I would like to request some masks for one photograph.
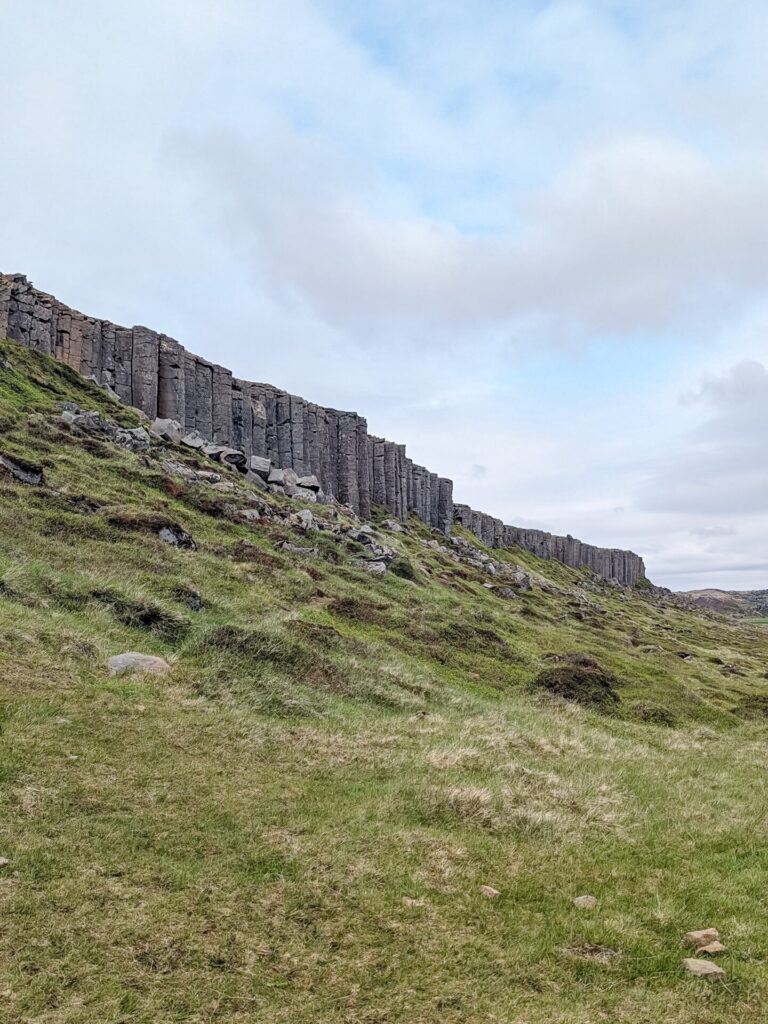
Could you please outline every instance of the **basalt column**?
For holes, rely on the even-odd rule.
[[[212,365],[212,400],[213,440],[219,444],[231,444],[232,426],[232,399],[233,379],[232,372],[218,365]]]
[[[185,353],[183,347],[176,341],[166,336],[161,336],[158,369],[158,416],[177,420],[182,426],[186,426],[186,396]]]
[[[195,359],[195,427],[203,437],[209,440],[213,440],[213,365],[201,359]]]
[[[132,367],[132,404],[146,414],[150,419],[154,419],[157,413],[159,347],[159,335],[147,328],[139,326],[133,329]]]
[[[243,380],[233,379],[232,384],[232,431],[230,441],[233,448],[243,451],[249,457],[253,451],[253,413],[250,395],[250,385]]]

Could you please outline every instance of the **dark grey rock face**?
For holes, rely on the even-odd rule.
[[[213,364],[187,351],[179,342],[141,326],[126,329],[105,320],[89,318],[33,287],[23,275],[0,275],[0,335],[47,354],[113,391],[121,401],[140,409],[151,419],[176,420],[185,436],[182,442],[196,448],[211,443],[230,453],[224,459],[250,469],[254,477],[265,478],[276,493],[301,489],[304,500],[338,501],[348,505],[364,519],[369,517],[373,502],[402,520],[412,513],[447,536],[456,520],[491,548],[518,545],[545,558],[555,558],[575,567],[586,565],[604,577],[632,586],[645,575],[642,560],[631,552],[597,548],[574,539],[506,526],[498,519],[453,503],[453,483],[412,462],[403,446],[368,434],[367,421],[356,413],[322,407],[268,385],[236,379],[228,369]],[[254,464],[251,455],[265,461]]]

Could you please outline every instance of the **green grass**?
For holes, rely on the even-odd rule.
[[[270,1021],[285,1024],[488,1022],[545,1024],[763,1022],[768,998],[768,851],[764,838],[768,803],[762,783],[768,722],[759,713],[768,691],[766,630],[646,600],[519,551],[497,555],[543,576],[545,585],[506,602],[483,588],[488,577],[423,544],[434,536],[419,522],[386,540],[400,550],[401,573],[373,580],[351,564],[357,553],[323,534],[320,559],[297,559],[276,545],[308,542],[290,523],[239,524],[228,495],[177,484],[161,468],[170,451],[158,448],[146,459],[92,440],[80,441],[56,423],[56,402],[69,401],[138,422],[64,368],[9,344],[0,346],[0,448],[44,464],[47,486],[37,490],[0,481],[0,854],[10,861],[0,872],[0,1021],[55,1024]],[[552,663],[547,654],[586,653],[615,677],[620,701],[603,713],[532,692],[532,682]],[[680,970],[685,930],[716,925],[726,945],[724,986],[687,979]],[[126,649],[160,654],[173,662],[167,677],[110,678],[105,659]],[[176,550],[160,542],[152,526],[166,516],[195,537],[197,551]],[[599,898],[597,910],[577,911],[570,899],[586,892]],[[589,953],[597,945],[616,952],[604,962]],[[502,892],[494,901],[479,893],[485,883]]]

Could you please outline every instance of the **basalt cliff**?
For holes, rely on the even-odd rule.
[[[143,411],[149,418],[176,420],[185,431],[197,431],[201,437],[269,461],[276,467],[294,470],[299,477],[315,476],[324,493],[350,506],[365,519],[375,502],[401,519],[412,513],[433,528],[447,534],[456,521],[492,548],[517,546],[545,558],[557,559],[574,568],[585,566],[604,578],[632,587],[645,578],[644,561],[634,552],[596,547],[573,538],[509,526],[496,518],[453,501],[453,481],[412,462],[402,445],[368,434],[366,419],[356,413],[323,407],[268,384],[240,380],[228,369],[193,354],[174,339],[143,326],[128,328],[78,312],[36,288],[22,275],[0,275],[0,335],[51,356],[113,391],[120,400]]]

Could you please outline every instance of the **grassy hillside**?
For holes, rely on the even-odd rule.
[[[768,856],[764,772],[768,691],[768,631],[637,595],[519,551],[493,555],[533,574],[533,589],[505,598],[487,586],[496,582],[415,521],[393,534],[377,513],[378,536],[399,553],[387,575],[375,578],[356,564],[364,550],[324,506],[311,511],[330,530],[304,531],[290,502],[262,497],[225,471],[224,487],[185,479],[168,460],[190,473],[213,465],[158,442],[142,454],[70,430],[58,413],[66,401],[134,427],[140,420],[65,368],[7,343],[0,347],[0,453],[41,464],[46,482],[38,488],[0,479],[0,857],[0,1021],[54,1024],[188,1022],[410,1022],[563,1022],[759,1022],[768,999]],[[617,698],[602,710],[551,697],[533,684],[572,652],[591,657],[614,678]],[[726,945],[727,983],[712,984],[683,975],[683,932],[717,926]],[[173,666],[166,676],[109,676],[107,657],[130,650],[161,655]],[[171,547],[157,533],[168,523],[191,534],[195,548]],[[589,893],[598,907],[579,911],[571,899]],[[262,502],[275,513],[244,517]]]

